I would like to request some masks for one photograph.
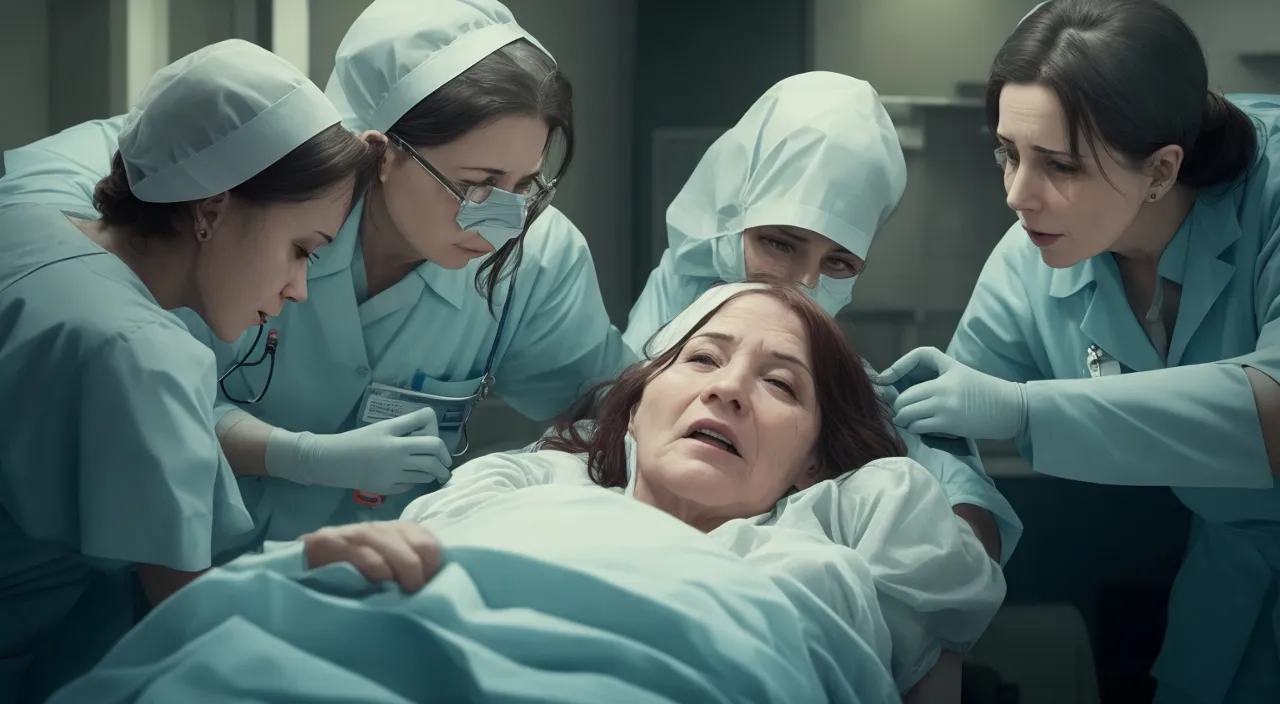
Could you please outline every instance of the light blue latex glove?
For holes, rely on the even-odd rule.
[[[936,348],[922,347],[911,351],[873,379],[878,386],[892,385],[904,377],[924,378],[900,393],[893,402],[894,424],[912,433],[939,435],[977,439],[1008,440],[1022,438],[1027,425],[1028,411],[1024,387],[1021,383],[1007,381],[976,371],[954,360]]]
[[[267,440],[266,469],[269,475],[300,483],[355,489],[366,493],[385,496],[401,493],[418,484],[448,481],[452,458],[439,434],[435,411],[428,407],[400,417],[385,420],[340,434],[318,435],[307,432],[297,433],[275,428]]]

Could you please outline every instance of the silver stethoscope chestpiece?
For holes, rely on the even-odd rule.
[[[1096,345],[1089,345],[1086,355],[1086,366],[1091,378],[1096,378],[1115,375],[1120,373],[1120,363]]]

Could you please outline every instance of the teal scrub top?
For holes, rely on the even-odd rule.
[[[87,238],[58,209],[32,204],[0,205],[0,378],[0,538],[0,701],[41,700],[53,687],[86,670],[134,621],[130,566],[143,562],[182,571],[198,571],[210,567],[212,542],[250,531],[252,524],[214,432],[215,360],[174,315],[160,307],[144,285],[124,263]]]
[[[1259,124],[1259,159],[1239,181],[1204,191],[1158,261],[1159,276],[1181,286],[1181,301],[1166,358],[1162,358],[1129,306],[1115,259],[1108,252],[1063,270],[1047,267],[1019,224],[1011,227],[987,261],[947,353],[960,362],[999,378],[1026,383],[1030,428],[1023,449],[1037,472],[1070,479],[1108,484],[1167,486],[1201,519],[1172,595],[1169,630],[1155,673],[1157,678],[1206,702],[1225,701],[1256,626],[1269,635],[1271,653],[1280,624],[1275,577],[1280,568],[1280,491],[1271,475],[1252,388],[1242,368],[1248,365],[1280,381],[1280,203],[1280,96],[1231,97]],[[1119,363],[1121,374],[1090,377],[1085,356],[1093,344]],[[1256,701],[1280,701],[1280,658],[1271,658],[1270,697]]]

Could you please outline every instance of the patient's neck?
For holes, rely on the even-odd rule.
[[[684,500],[677,496],[645,481],[643,472],[637,472],[633,498],[656,508],[703,532],[710,532],[724,523],[726,519],[711,515],[704,507]]]

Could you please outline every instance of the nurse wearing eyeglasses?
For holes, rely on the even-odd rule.
[[[494,0],[375,0],[353,24],[340,46],[326,91],[349,129],[386,134],[386,149],[374,184],[308,273],[309,300],[288,307],[268,326],[278,332],[274,356],[254,367],[264,348],[254,329],[234,345],[219,345],[192,316],[187,323],[215,349],[222,371],[246,358],[250,363],[226,376],[218,417],[218,434],[257,527],[254,539],[292,539],[326,525],[397,517],[408,502],[448,480],[452,456],[466,450],[465,424],[474,405],[492,391],[529,419],[550,419],[594,383],[613,377],[635,358],[607,317],[587,243],[577,228],[548,204],[574,150],[571,86],[550,55]],[[95,157],[112,152],[112,121],[88,123],[5,155],[8,175],[0,183],[0,196],[88,205],[76,190],[103,175]],[[246,547],[238,541],[226,556]]]

